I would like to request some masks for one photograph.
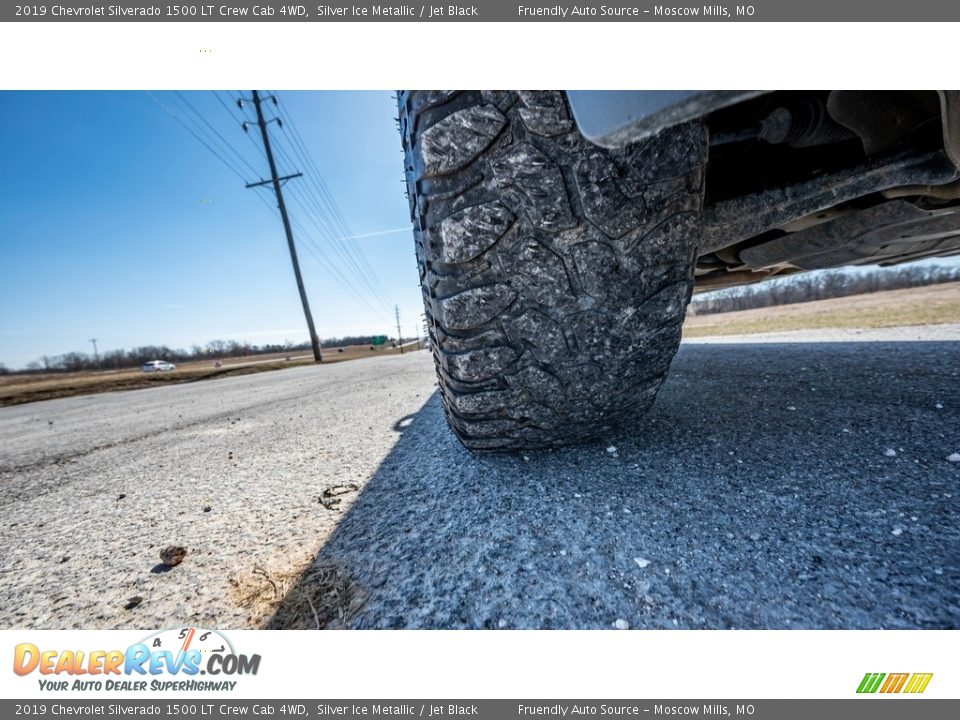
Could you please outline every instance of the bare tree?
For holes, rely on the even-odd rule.
[[[875,292],[901,289],[960,280],[960,266],[907,266],[880,268],[858,272],[839,270],[818,271],[769,280],[760,284],[731,288],[705,293],[694,298],[690,306],[690,313],[696,315],[729,312],[754,308],[796,303]]]

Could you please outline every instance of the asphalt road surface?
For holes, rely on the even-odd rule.
[[[0,409],[0,626],[47,628],[163,627],[186,623],[222,628],[249,627],[253,616],[238,598],[236,579],[258,570],[270,574],[308,563],[341,569],[360,599],[332,625],[367,628],[960,628],[960,464],[945,458],[960,451],[960,342],[836,342],[838,343],[684,344],[652,412],[590,447],[506,456],[472,456],[457,443],[444,423],[430,357],[424,352],[127,392],[62,399]],[[159,564],[159,550],[172,543],[189,549],[183,563],[170,570]],[[341,504],[319,502],[331,488]]]

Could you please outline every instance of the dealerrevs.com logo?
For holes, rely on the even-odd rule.
[[[186,627],[162,631],[122,650],[103,650],[45,649],[31,643],[21,643],[15,646],[13,670],[18,676],[27,676],[36,673],[40,689],[47,691],[70,691],[101,690],[125,692],[158,691],[233,691],[238,683],[233,677],[258,674],[261,658],[259,654],[247,655],[237,653],[224,635],[216,631]]]
[[[871,694],[875,693],[888,694],[904,693],[909,694],[919,694],[924,692],[933,677],[933,673],[868,673],[864,675],[856,691],[859,694]]]

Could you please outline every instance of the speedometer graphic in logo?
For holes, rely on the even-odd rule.
[[[229,640],[217,631],[194,627],[183,627],[164,630],[148,637],[143,642],[153,651],[160,651],[164,650],[172,652],[175,656],[192,650],[199,651],[204,658],[214,654],[234,654],[233,648]]]

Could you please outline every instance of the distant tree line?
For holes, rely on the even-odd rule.
[[[137,367],[150,360],[164,360],[175,363],[203,360],[213,361],[221,359],[303,351],[310,352],[310,342],[257,345],[240,341],[219,339],[210,341],[205,346],[194,345],[188,350],[171,348],[165,345],[148,345],[134,348],[105,351],[98,358],[90,353],[72,352],[60,355],[45,355],[27,365],[24,370],[13,371],[0,364],[0,375],[13,372],[26,373],[73,372],[95,370],[113,370]],[[367,335],[323,339],[320,343],[326,348],[370,344],[374,336]],[[392,342],[394,338],[388,338],[388,342]]]
[[[935,284],[960,280],[960,266],[905,265],[897,267],[852,272],[848,270],[833,270],[817,271],[778,278],[752,285],[741,286],[699,294],[692,301],[689,307],[690,315],[701,315],[804,302]]]

